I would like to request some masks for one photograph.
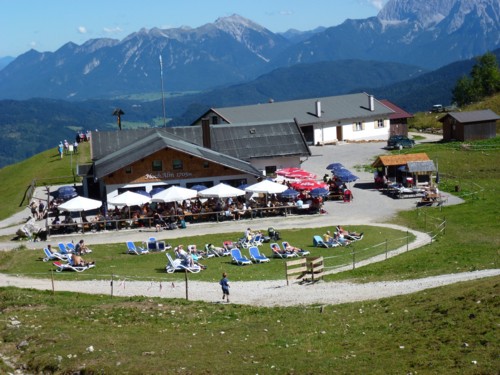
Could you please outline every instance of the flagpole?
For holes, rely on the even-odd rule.
[[[159,57],[160,67],[161,83],[162,99],[163,119],[163,127],[166,127],[166,112],[165,103],[164,92],[163,73],[163,66],[162,57],[160,53]]]

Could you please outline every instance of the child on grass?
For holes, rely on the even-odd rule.
[[[222,289],[223,295],[222,300],[226,299],[226,300],[229,304],[229,283],[227,278],[227,274],[225,272],[222,274],[222,278],[219,283],[220,284]]]

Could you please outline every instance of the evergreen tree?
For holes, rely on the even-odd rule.
[[[477,63],[473,67],[470,74],[470,77],[464,76],[458,80],[453,92],[453,99],[460,106],[481,100],[485,97],[490,96],[500,91],[500,71],[496,57],[493,53],[488,52],[477,59]]]

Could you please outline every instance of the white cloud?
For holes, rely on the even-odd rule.
[[[382,9],[386,2],[386,0],[367,0],[369,4],[375,8],[379,11]]]
[[[85,26],[78,26],[77,30],[78,32],[78,33],[82,34],[86,34],[87,32],[87,30]]]
[[[119,27],[115,27],[111,28],[107,27],[104,27],[103,30],[105,33],[110,34],[115,34],[120,33],[124,30]]]
[[[32,41],[29,43],[30,47],[31,48],[35,49],[37,45],[37,42],[36,41]]]
[[[279,15],[284,16],[289,16],[294,14],[294,12],[290,10],[283,10],[279,12]]]

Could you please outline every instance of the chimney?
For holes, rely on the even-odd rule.
[[[320,118],[322,113],[321,108],[321,103],[318,99],[315,103],[316,113],[316,115],[319,119]]]
[[[201,122],[203,147],[210,149],[211,149],[211,141],[210,126],[210,122],[208,118],[202,118]]]
[[[374,105],[374,97],[373,95],[369,95],[369,109],[370,111],[374,111],[375,110]]]

